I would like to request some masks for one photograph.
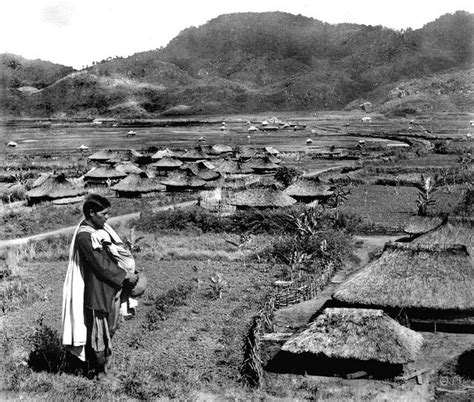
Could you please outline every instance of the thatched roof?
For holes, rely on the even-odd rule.
[[[319,181],[315,180],[302,179],[292,184],[284,190],[284,193],[290,196],[301,197],[322,197],[329,196],[334,192],[330,190],[330,185],[321,184]]]
[[[154,160],[156,160],[161,159],[166,157],[169,158],[176,156],[174,152],[167,148],[166,149],[157,151],[157,152],[150,157]]]
[[[270,161],[268,157],[265,157],[261,158],[252,158],[247,164],[249,167],[256,171],[264,170],[267,171],[273,170],[277,170],[280,166]]]
[[[105,161],[106,164],[111,164],[109,165],[117,164],[122,162],[122,158],[120,154],[116,153],[115,154],[111,156],[108,160]]]
[[[103,162],[107,161],[111,159],[116,159],[120,160],[120,155],[116,152],[109,150],[101,150],[89,156],[88,157],[89,160],[94,161],[103,161]]]
[[[106,167],[99,167],[97,168],[93,168],[83,176],[86,179],[118,179],[122,178],[126,176],[126,173],[120,171],[114,168]]]
[[[145,172],[138,174],[130,174],[125,178],[115,185],[111,187],[111,189],[120,192],[124,192],[143,193],[163,191],[165,190],[165,186],[161,184],[161,179],[157,178],[149,178]]]
[[[210,157],[200,149],[192,149],[179,156],[179,159],[186,160],[196,160],[207,159]]]
[[[272,189],[255,188],[242,191],[234,194],[227,202],[230,205],[249,207],[283,207],[292,205],[296,203],[294,199],[280,191]]]
[[[214,163],[218,172],[229,174],[235,174],[240,173],[240,169],[239,165],[237,161],[225,159],[226,160],[214,161]]]
[[[247,146],[240,146],[238,150],[238,152],[236,152],[238,158],[243,159],[249,159],[256,155],[256,150],[251,148]]]
[[[129,149],[128,152],[127,151],[129,157],[136,158],[142,157],[144,156],[143,154],[139,152],[134,149]]]
[[[49,176],[41,185],[34,188],[27,192],[26,196],[30,199],[40,198],[53,199],[69,197],[75,197],[87,193],[83,186],[77,186],[72,183],[66,178],[64,174],[60,174],[56,176]]]
[[[404,244],[390,243],[385,246],[384,252],[378,259],[370,263],[342,284],[333,295],[334,299],[347,303],[373,306],[403,308],[417,308],[441,310],[474,310],[474,299],[471,294],[474,287],[474,272],[472,261],[464,245],[442,246],[419,244]]]
[[[188,170],[198,177],[206,181],[211,180],[216,180],[221,176],[219,172],[214,170],[215,166],[207,162],[203,161],[197,162],[191,162],[183,164],[180,168],[180,170]]]
[[[39,177],[33,182],[31,187],[33,188],[38,187],[43,184],[46,180],[52,176],[52,174],[48,173],[41,173]]]
[[[281,162],[281,160],[275,156],[270,154],[266,155],[267,160],[271,162],[276,164],[280,164]]]
[[[404,229],[406,233],[415,235],[416,234],[420,234],[425,233],[439,226],[443,223],[443,218],[438,216],[439,217],[433,217],[413,216],[406,225]]]
[[[280,152],[275,148],[271,146],[265,146],[264,149],[265,152],[272,155],[278,155]]]
[[[225,153],[229,153],[233,152],[233,148],[227,145],[220,144],[216,144],[212,146],[209,152],[210,154],[215,155],[219,155]]]
[[[121,163],[115,166],[115,170],[116,169],[121,172],[123,172],[127,174],[134,173],[138,174],[144,171],[138,167],[138,166],[131,162],[124,162],[126,163]]]
[[[460,244],[466,246],[469,253],[473,258],[474,246],[474,225],[472,221],[468,220],[456,220],[450,219],[444,224],[431,231],[420,236],[413,241],[412,244],[436,244],[447,245]]]
[[[293,353],[310,353],[338,359],[354,359],[366,361],[376,361],[393,364],[404,364],[416,359],[423,343],[423,337],[418,333],[403,326],[388,316],[381,310],[345,308],[326,308],[304,331],[293,336],[283,345],[282,350]]]
[[[206,181],[198,177],[187,171],[179,171],[181,172],[176,172],[171,176],[167,178],[162,179],[161,182],[164,185],[168,187],[191,188],[200,188],[205,186]]]
[[[165,169],[169,169],[178,168],[183,165],[183,162],[177,159],[172,158],[168,157],[163,157],[162,159],[149,165],[158,169],[162,168]]]

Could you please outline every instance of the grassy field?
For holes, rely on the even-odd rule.
[[[373,224],[373,233],[402,233],[405,226],[409,219],[417,214],[417,197],[418,191],[415,187],[397,186],[369,185],[360,185],[352,188],[347,200],[339,209],[340,211],[351,215],[353,214],[360,217],[366,223],[368,228]],[[451,213],[462,202],[464,194],[464,190],[459,190],[455,192],[447,192],[446,189],[441,189],[434,194],[435,203],[430,210],[431,214],[446,213]]]
[[[241,388],[239,370],[242,359],[242,340],[249,321],[273,282],[280,274],[279,270],[264,264],[244,264],[241,260],[241,252],[215,235],[161,235],[157,247],[152,237],[145,239],[142,253],[138,254],[137,265],[149,278],[149,289],[140,302],[138,313],[133,319],[125,321],[114,339],[113,365],[124,382],[121,387],[113,392],[72,375],[35,372],[22,366],[28,359],[31,346],[28,341],[35,329],[35,322],[41,318],[43,325],[59,332],[62,286],[67,263],[64,249],[52,256],[39,253],[32,259],[25,251],[14,275],[3,281],[0,286],[3,306],[6,314],[0,317],[4,330],[4,350],[6,361],[21,365],[6,375],[8,383],[22,394],[37,393],[43,398],[110,397],[154,398],[159,397],[182,398],[201,392],[246,394]],[[165,305],[159,320],[150,317],[156,307],[156,300],[172,291],[176,292],[185,299],[173,309]],[[227,281],[221,298],[216,298],[209,277],[218,273]],[[14,374],[23,367],[25,371],[21,384],[16,384]]]

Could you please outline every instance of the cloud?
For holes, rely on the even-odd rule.
[[[62,28],[67,26],[70,24],[72,17],[74,13],[74,6],[72,3],[65,1],[61,2],[58,2],[44,7],[41,12],[43,21],[47,24]]]

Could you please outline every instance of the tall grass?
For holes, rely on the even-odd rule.
[[[26,284],[23,280],[16,278],[5,280],[0,289],[0,308],[3,314],[22,309],[40,300],[44,301],[49,298],[50,290],[39,290],[34,284]]]

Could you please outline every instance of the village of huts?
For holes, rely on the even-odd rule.
[[[287,332],[275,331],[272,320],[276,300],[286,298],[287,306],[304,301],[313,296],[320,285],[312,283],[299,283],[295,289],[292,282],[277,284],[284,287],[282,293],[276,295],[261,314],[266,325],[256,330],[255,347],[260,351],[248,359],[255,367],[276,373],[334,375],[349,378],[393,378],[410,372],[410,364],[417,361],[423,347],[422,331],[474,332],[474,318],[473,219],[468,217],[442,215],[433,217],[413,217],[405,228],[406,237],[386,243],[380,253],[355,272],[342,280],[317,310],[311,312],[311,319],[292,329],[290,325]],[[88,192],[103,189],[114,192],[116,197],[142,197],[161,192],[193,194],[203,208],[227,214],[243,209],[261,209],[287,207],[298,203],[311,210],[328,203],[336,189],[330,180],[301,176],[284,183],[274,178],[285,167],[284,158],[274,147],[256,147],[240,146],[236,148],[221,144],[201,145],[188,149],[156,149],[151,152],[100,150],[87,157],[88,171],[80,178],[66,178],[64,174],[41,175],[27,194],[29,205],[51,200],[58,203],[79,202]],[[300,297],[303,291],[311,296]]]

